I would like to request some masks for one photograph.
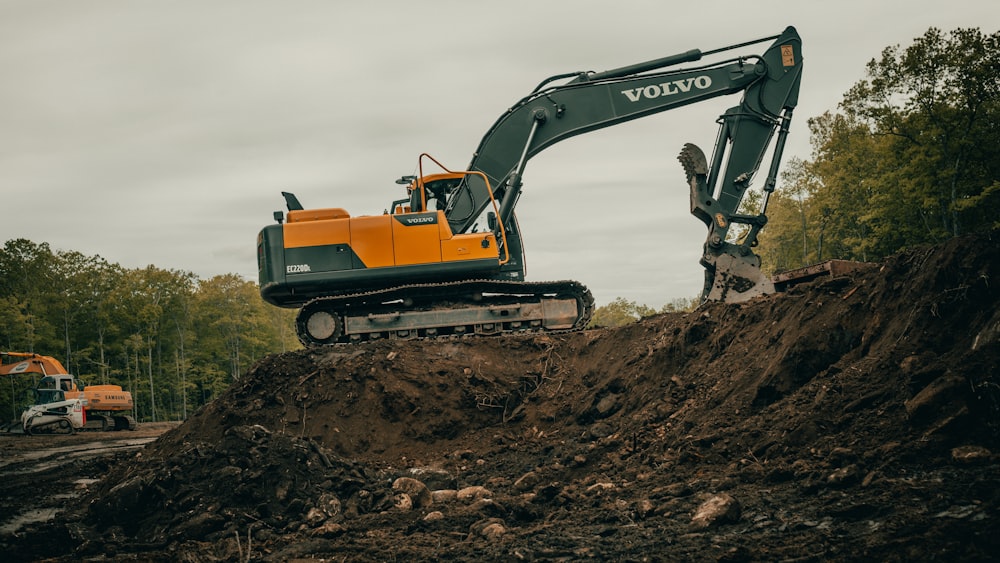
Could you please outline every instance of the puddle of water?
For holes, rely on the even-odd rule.
[[[115,450],[132,450],[141,448],[150,442],[154,441],[156,437],[120,440],[89,442],[25,452],[13,459],[0,460],[0,468],[15,463],[30,461],[40,461],[20,473],[29,474],[60,466],[75,459],[105,454]],[[16,515],[9,520],[0,525],[0,536],[13,534],[26,525],[51,520],[65,509],[59,508],[35,508]],[[73,482],[77,491],[53,494],[51,498],[61,500],[70,500],[78,497],[81,491],[100,479],[82,478]],[[5,474],[0,470],[0,475]]]
[[[54,519],[64,508],[37,508],[35,509],[30,509],[16,516],[10,521],[4,524],[0,525],[0,536],[12,534],[16,532],[24,526],[28,524],[45,522]],[[50,496],[50,498],[60,500],[72,500],[80,497],[80,491],[75,492],[59,493]],[[81,479],[74,481],[78,489],[83,489],[87,485],[98,481],[98,479]]]
[[[15,463],[31,461],[40,461],[27,470],[17,471],[21,474],[29,474],[54,468],[82,457],[90,457],[107,453],[116,450],[126,450],[138,449],[155,440],[157,437],[148,437],[115,441],[93,442],[26,452],[13,459],[6,461],[0,461],[0,469]],[[0,475],[5,474],[1,470]]]
[[[70,453],[76,451],[83,450],[99,446],[104,442],[90,442],[88,443],[76,444],[68,446],[56,447],[20,452],[6,460],[0,460],[0,468],[13,463],[25,461],[32,461],[65,453]]]

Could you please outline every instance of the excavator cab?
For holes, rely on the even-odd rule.
[[[55,375],[47,375],[40,380],[36,387],[39,390],[60,390],[64,392],[78,391],[76,383],[74,381],[72,376],[67,375],[63,376]]]
[[[462,173],[442,173],[419,178],[415,176],[404,176],[395,182],[407,185],[408,199],[393,201],[394,214],[403,213],[445,211],[450,195],[464,181],[466,174]],[[400,203],[407,203],[409,207],[401,207]]]
[[[36,388],[34,390],[34,405],[40,405],[49,404],[66,401],[65,391],[61,389]]]

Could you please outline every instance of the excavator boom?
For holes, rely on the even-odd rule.
[[[33,373],[42,375],[59,374],[66,374],[67,370],[63,366],[58,360],[52,357],[32,353],[14,352],[0,352],[3,360],[0,364],[0,376],[5,375],[15,375]]]
[[[575,78],[562,85],[550,85],[558,76],[546,80],[531,94],[521,100],[500,117],[483,138],[467,169],[485,172],[496,192],[493,197],[500,200],[512,184],[511,179],[529,159],[555,143],[577,135],[726,95],[745,92],[744,99],[732,112],[760,120],[768,133],[774,128],[783,110],[796,106],[801,73],[801,42],[794,28],[788,27],[783,34],[759,40],[776,40],[762,56],[742,56],[709,65],[681,70],[662,70],[666,66],[698,60],[704,55],[698,50],[600,73],[575,73]],[[465,194],[460,192],[446,213],[455,232],[463,232],[485,206],[490,196],[481,193]],[[731,158],[742,172],[757,167],[767,143],[756,136],[743,141]],[[751,43],[709,51],[715,55]]]

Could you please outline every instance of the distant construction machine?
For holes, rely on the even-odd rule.
[[[134,430],[137,426],[135,419],[127,413],[133,410],[134,405],[131,393],[116,385],[97,385],[80,387],[74,376],[70,375],[60,362],[52,357],[30,353],[10,352],[0,352],[0,376],[12,376],[26,374],[38,374],[43,376],[33,389],[33,403],[21,414],[20,423],[7,428],[7,432],[31,434],[49,432],[73,433],[78,430]]]

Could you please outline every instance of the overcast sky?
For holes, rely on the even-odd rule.
[[[507,0],[486,3],[467,0],[382,1],[120,0],[0,0],[0,242],[20,238],[103,258],[128,268],[155,267],[191,271],[203,279],[231,272],[256,281],[255,235],[284,204],[279,192],[293,191],[306,207],[343,207],[353,215],[380,214],[403,190],[393,180],[416,172],[417,156],[425,151],[453,169],[465,168],[482,136],[497,117],[545,78],[563,72],[610,69],[695,49],[708,50],[777,34],[790,24],[802,35],[805,66],[801,95],[785,157],[809,158],[807,119],[835,109],[844,92],[864,76],[864,65],[891,44],[906,46],[930,28],[976,27],[993,34],[1000,24],[996,0],[819,1]],[[575,279],[589,285],[600,305],[620,297],[655,307],[699,294],[704,274],[698,263],[706,227],[689,213],[687,187],[676,156],[686,141],[710,151],[717,131],[716,117],[738,99],[722,98],[576,137],[546,150],[529,163],[517,212],[525,239],[529,280]],[[738,51],[759,55],[767,43]]]

